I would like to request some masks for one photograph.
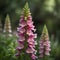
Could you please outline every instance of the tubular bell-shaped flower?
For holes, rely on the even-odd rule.
[[[34,40],[37,36],[37,34],[32,33],[36,31],[34,24],[33,26],[33,23],[32,18],[29,7],[28,8],[28,4],[27,2],[24,8],[23,7],[23,12],[19,22],[19,27],[17,29],[18,34],[17,32],[17,34],[19,39],[18,40],[18,47],[16,49],[18,50],[18,54],[17,52],[16,56],[20,55],[23,50],[23,53],[28,53],[32,59],[35,59],[36,58],[35,53],[36,55],[35,45],[37,44],[35,40]]]
[[[49,56],[51,54],[49,52],[51,51],[50,47],[50,43],[49,39],[48,32],[46,25],[45,25],[43,29],[43,30],[40,40],[39,44],[40,48],[39,46],[39,52],[40,56],[39,57]]]
[[[12,33],[10,20],[9,15],[7,14],[4,26],[4,30],[3,31],[6,36],[12,36]]]

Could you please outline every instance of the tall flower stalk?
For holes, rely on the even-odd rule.
[[[7,14],[5,22],[4,27],[3,33],[7,36],[12,36],[12,33],[10,20],[9,15]]]
[[[35,40],[34,40],[37,36],[38,35],[33,33],[36,31],[34,24],[33,26],[33,23],[32,18],[29,7],[28,8],[28,3],[26,3],[26,4],[23,9],[23,10],[19,23],[19,27],[17,28],[18,42],[18,47],[15,49],[19,51],[18,52],[16,55],[17,56],[21,55],[22,53],[27,54],[33,59],[35,60],[35,58],[37,58],[35,55],[37,51],[35,49],[35,45],[37,44]]]
[[[39,49],[40,56],[38,57],[44,58],[45,56],[49,56],[50,55],[50,51],[51,51],[49,38],[48,31],[46,25],[44,25],[43,31],[40,39],[39,46],[40,46]]]

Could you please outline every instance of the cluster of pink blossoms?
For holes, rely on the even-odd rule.
[[[24,53],[28,53],[31,57],[33,59],[37,58],[36,55],[35,55],[37,51],[35,49],[35,45],[37,44],[35,40],[33,39],[37,38],[37,34],[32,33],[36,31],[34,24],[33,26],[33,24],[32,17],[30,11],[28,7],[28,4],[26,4],[24,8],[23,13],[20,19],[19,23],[19,27],[17,28],[18,34],[18,39],[19,37],[18,42],[18,47],[15,49],[18,50],[18,54],[17,52],[16,56],[19,56],[23,50]]]
[[[49,56],[50,55],[50,51],[51,51],[49,38],[48,33],[48,31],[45,25],[41,36],[41,38],[39,43],[40,47],[39,50],[40,56],[39,57],[43,58],[45,56]]]

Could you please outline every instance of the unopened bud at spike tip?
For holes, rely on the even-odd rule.
[[[42,33],[47,34],[48,34],[48,30],[45,24],[42,32]]]
[[[23,19],[27,20],[27,18],[30,14],[31,16],[30,10],[28,4],[29,3],[26,3],[23,9],[23,15],[26,17]]]

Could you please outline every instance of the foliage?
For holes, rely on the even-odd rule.
[[[49,35],[51,42],[51,50],[50,54],[52,55],[50,55],[48,60],[60,60],[60,0],[4,0],[0,0],[0,21],[1,21],[0,25],[0,29],[3,30],[5,19],[5,18],[8,13],[11,19],[12,29],[14,31],[15,31],[17,26],[18,26],[18,21],[21,15],[22,9],[26,2],[27,1],[28,1],[29,5],[29,6],[31,9],[32,16],[33,18],[34,24],[36,27],[37,31],[36,31],[38,35],[38,38],[36,39],[37,41],[37,43],[39,43],[40,36],[42,31],[43,25],[46,24],[49,31]],[[13,35],[12,37],[6,37],[8,36],[4,37],[3,34],[0,34],[0,60],[20,60],[20,57],[19,59],[15,57],[16,50],[15,49],[17,45],[16,41],[17,39],[17,37]],[[37,51],[39,51],[38,47],[40,46],[38,45],[36,47]],[[39,52],[37,52],[37,56],[39,56]],[[39,58],[36,60],[41,60],[43,59],[39,59]],[[1,24],[2,22],[2,26]]]
[[[16,55],[16,50],[15,49],[17,45],[16,38],[17,40],[16,36],[10,37],[7,38],[2,35],[0,35],[0,60],[18,60],[20,59],[16,58],[15,53]],[[51,50],[50,54],[51,54],[49,58],[49,60],[54,60],[58,59],[59,60],[60,58],[60,46],[58,42],[58,41],[51,40]],[[36,39],[39,44],[39,38]],[[38,53],[37,51],[37,56],[39,56],[39,51]],[[38,44],[36,48],[37,50],[38,51]],[[41,59],[36,59],[39,60],[43,60]],[[23,60],[24,60],[24,59],[23,58]]]
[[[14,60],[15,59],[14,55],[15,53],[15,49],[17,44],[16,43],[16,37],[15,36],[11,37],[4,37],[3,35],[1,36],[0,37],[0,60]]]

